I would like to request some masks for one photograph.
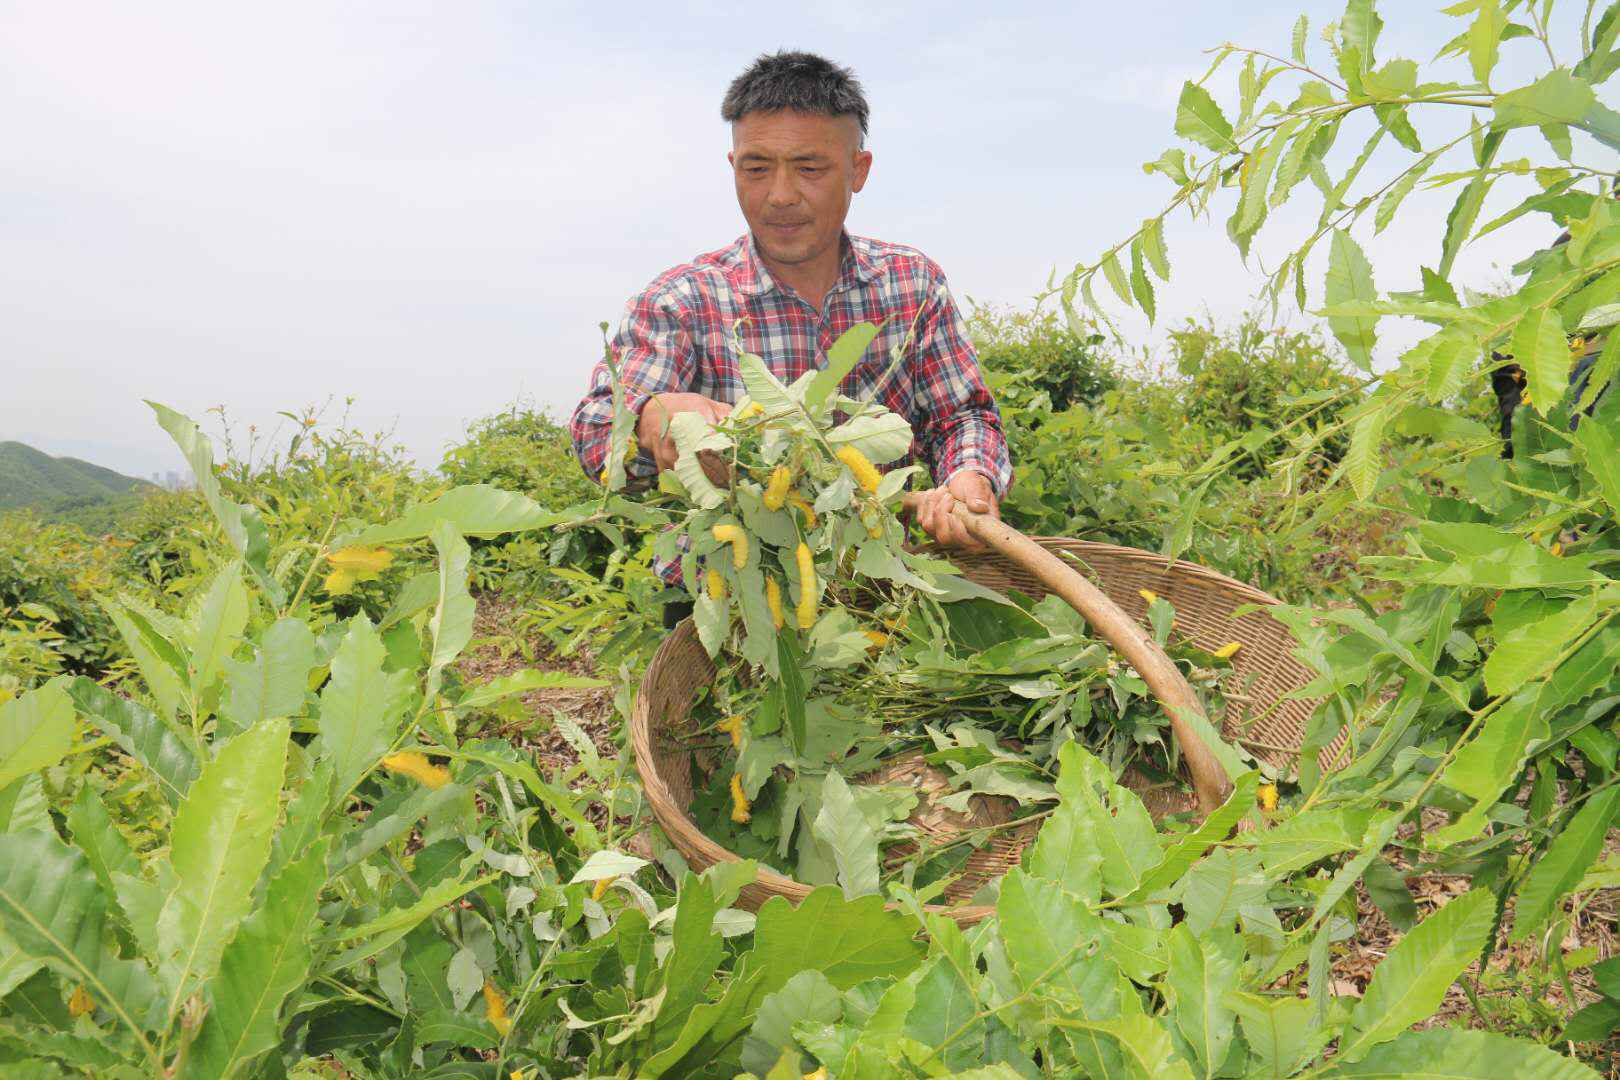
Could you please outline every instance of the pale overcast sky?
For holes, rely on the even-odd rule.
[[[828,1],[808,5],[435,2],[114,3],[0,0],[0,435],[140,474],[179,465],[140,399],[157,399],[197,417],[221,403],[239,420],[273,427],[276,411],[354,396],[353,416],[368,429],[390,427],[423,464],[434,465],[467,421],[524,396],[567,415],[600,351],[598,321],[617,321],[625,300],[665,267],[728,243],[744,230],[724,156],[730,140],[717,108],[727,82],[763,50],[814,49],[855,68],[872,103],[873,178],[850,212],[851,231],[918,246],[943,265],[959,299],[1024,304],[1056,269],[1089,259],[1163,204],[1170,186],[1139,167],[1171,143],[1176,93],[1208,63],[1203,51],[1227,39],[1283,52],[1300,9],[1319,27],[1344,6],[1307,0],[1220,5],[1184,0],[1018,5]],[[1161,323],[1206,309],[1227,320],[1241,314],[1256,286],[1225,238],[1220,221],[1176,221],[1168,236],[1177,279],[1161,299]],[[1427,59],[1460,25],[1423,0],[1397,0],[1380,53]],[[1417,199],[1427,224],[1369,244],[1376,267],[1433,264],[1447,202]],[[1484,285],[1548,231],[1543,221],[1465,254],[1463,278]],[[1273,251],[1299,231],[1276,221]]]

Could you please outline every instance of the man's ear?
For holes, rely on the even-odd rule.
[[[852,192],[858,192],[862,190],[868,178],[873,158],[872,152],[868,150],[860,150],[855,154],[851,188]]]
[[[728,151],[726,158],[729,164],[734,168],[735,164],[735,151]]]

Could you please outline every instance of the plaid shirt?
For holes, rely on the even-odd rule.
[[[826,367],[826,351],[842,333],[861,322],[882,323],[882,330],[840,386],[846,396],[875,400],[910,421],[915,432],[911,455],[886,467],[894,469],[920,457],[941,485],[962,469],[982,472],[1000,499],[1012,482],[1012,470],[997,408],[981,377],[975,352],[939,267],[915,249],[845,234],[841,272],[818,312],[789,288],[776,283],[757,256],[751,235],[662,274],[630,302],[612,345],[626,390],[626,404],[637,413],[649,397],[659,392],[690,391],[730,404],[744,393],[732,327],[745,318],[740,333],[744,349],[762,358],[777,377],[787,384],[809,369]],[[589,477],[601,475],[608,450],[612,413],[610,374],[605,362],[597,362],[587,394],[572,414],[571,429],[578,457]],[[653,477],[657,471],[652,456],[643,451],[627,465],[631,477]],[[905,340],[915,321],[917,336],[901,362],[890,371],[890,350]]]

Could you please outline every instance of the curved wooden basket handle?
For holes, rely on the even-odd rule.
[[[1168,714],[1172,732],[1187,763],[1201,811],[1206,815],[1222,804],[1231,787],[1223,767],[1186,717],[1195,714],[1208,720],[1192,688],[1160,646],[1130,616],[1084,576],[1043,547],[993,516],[974,512],[958,501],[952,511],[974,538],[1034,575],[1048,591],[1063,598],[1140,674]],[[903,499],[903,508],[915,512],[921,495],[909,492]]]

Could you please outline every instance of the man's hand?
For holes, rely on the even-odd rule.
[[[640,447],[652,455],[660,472],[674,467],[678,449],[669,433],[669,418],[677,412],[698,412],[710,424],[717,423],[732,411],[731,405],[691,392],[667,392],[653,395],[644,404],[639,417],[636,434]]]
[[[961,502],[974,512],[999,517],[999,507],[989,480],[981,473],[965,470],[953,475],[944,486],[923,493],[917,512],[917,521],[926,533],[942,546],[969,551],[983,550],[983,546],[971,537],[963,523],[951,512],[955,504]]]

